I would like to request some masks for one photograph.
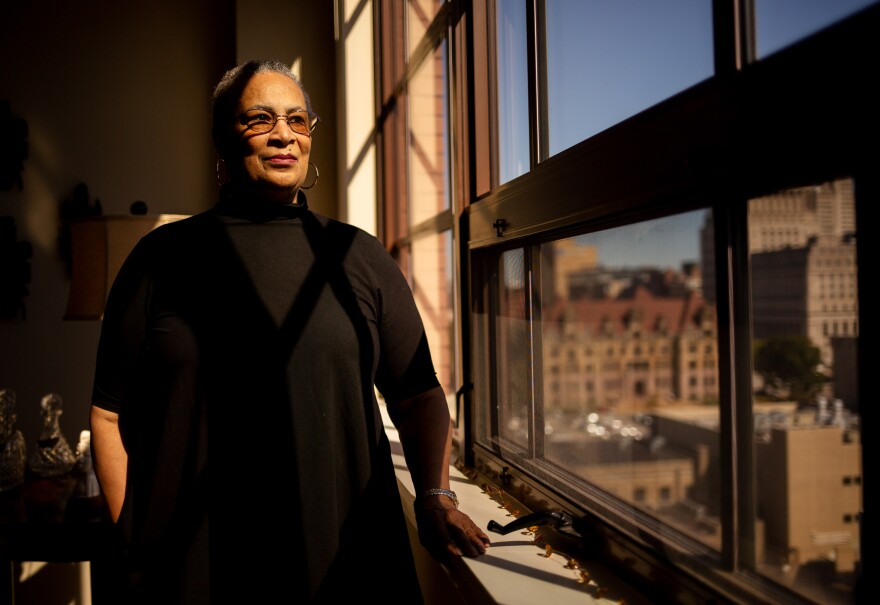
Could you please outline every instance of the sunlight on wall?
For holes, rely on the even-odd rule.
[[[360,2],[345,0],[345,21],[340,29],[344,36],[341,47],[344,58],[344,95],[339,98],[342,106],[341,114],[345,116],[345,162],[342,186],[344,220],[373,234],[377,234],[376,203],[376,170],[375,147],[373,136],[374,114],[374,86],[372,2],[364,2],[364,7],[359,7]]]

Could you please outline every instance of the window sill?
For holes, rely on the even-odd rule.
[[[391,443],[392,456],[420,575],[425,592],[427,605],[442,603],[523,605],[544,602],[559,605],[593,603],[605,605],[625,603],[631,605],[648,602],[617,578],[596,566],[587,566],[586,570],[592,579],[588,583],[583,581],[579,570],[566,567],[567,557],[554,552],[548,557],[544,549],[535,544],[533,534],[529,532],[515,532],[505,535],[489,533],[492,545],[483,556],[475,558],[462,557],[449,566],[440,566],[418,545],[413,508],[413,487],[396,431],[387,415],[384,405],[380,403],[385,429]],[[469,515],[477,525],[485,529],[491,519],[505,526],[514,518],[477,485],[454,467],[450,467],[450,485],[458,497],[461,509]]]

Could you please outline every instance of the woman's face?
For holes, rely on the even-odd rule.
[[[258,109],[275,116],[306,112],[305,98],[301,88],[290,78],[280,73],[260,73],[254,75],[243,90],[236,113],[235,127],[242,143],[242,162],[243,176],[267,198],[288,203],[295,201],[295,195],[306,178],[311,144],[311,136],[295,133],[284,119],[278,119],[269,133],[255,133],[238,118],[247,113],[251,114]]]

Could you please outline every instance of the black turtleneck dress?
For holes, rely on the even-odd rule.
[[[397,265],[377,239],[362,230],[309,211],[302,194],[298,206],[267,205],[226,195],[211,210],[154,229],[141,240],[125,262],[112,288],[102,326],[93,393],[94,405],[119,413],[120,432],[129,456],[126,495],[117,528],[129,594],[120,601],[155,604],[340,602],[355,594],[400,603],[421,603],[400,497],[374,386],[390,404],[438,385],[421,321],[410,289]]]

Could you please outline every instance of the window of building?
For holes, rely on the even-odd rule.
[[[641,503],[646,502],[647,498],[647,493],[644,487],[637,487],[633,489],[633,501]]]

